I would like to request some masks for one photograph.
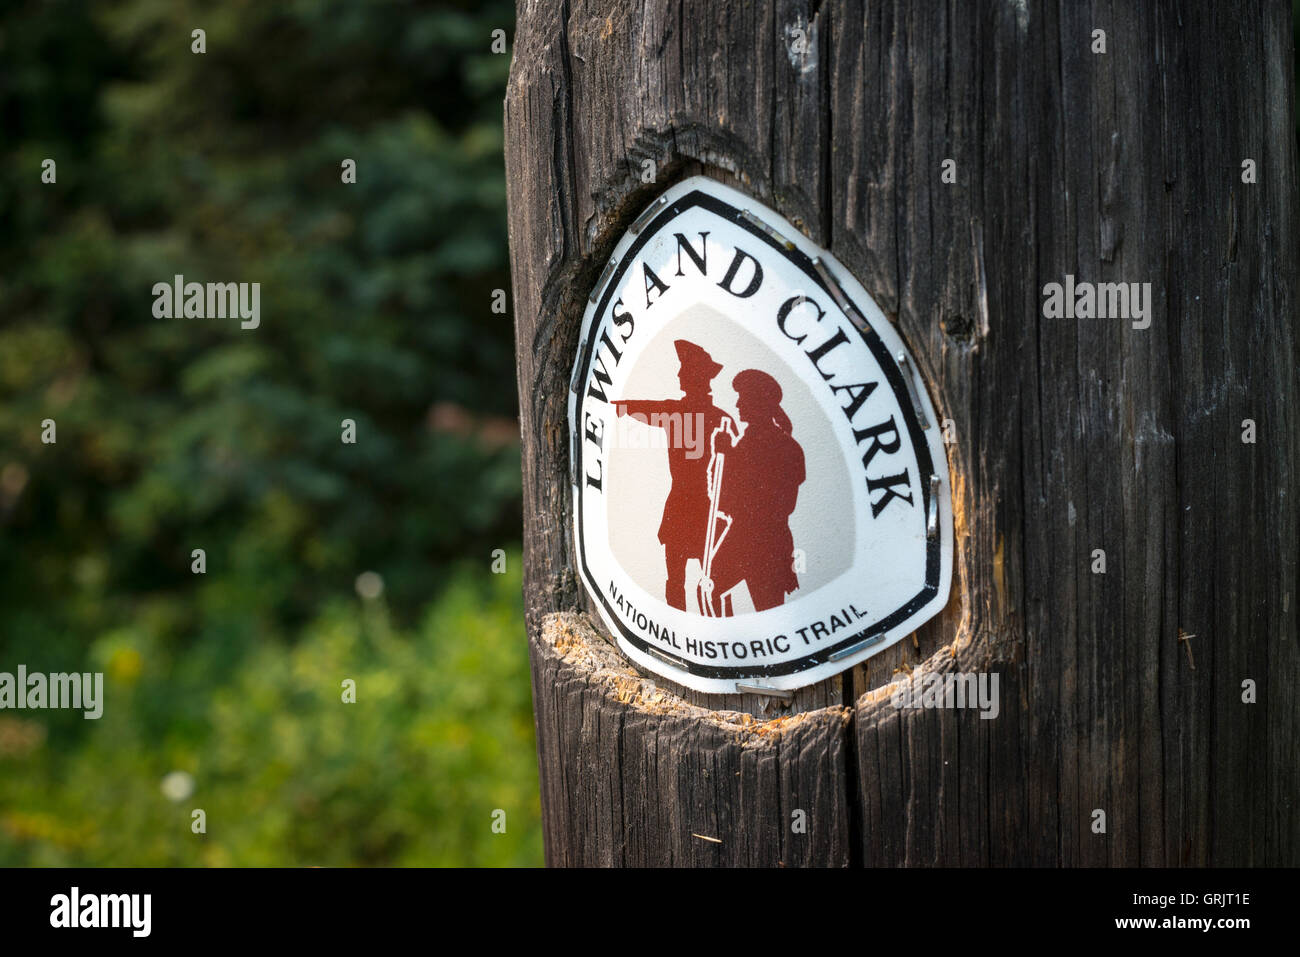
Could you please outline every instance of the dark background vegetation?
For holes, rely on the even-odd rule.
[[[0,671],[105,671],[105,709],[99,722],[61,711],[0,711],[0,865],[517,864],[540,862],[535,752],[519,589],[519,467],[510,316],[491,312],[492,290],[508,289],[501,112],[509,55],[491,53],[492,30],[514,31],[512,3],[310,0],[226,2],[25,0],[0,7]],[[235,319],[154,319],[152,285],[180,273],[192,281],[261,282],[261,328],[244,332]],[[382,577],[380,596],[355,587],[363,571]],[[41,444],[41,420],[57,421],[57,444]],[[45,157],[57,160],[57,184],[39,181]],[[341,183],[342,159],[357,161],[357,184]],[[357,444],[340,442],[342,419],[356,420]],[[193,548],[206,549],[207,574],[191,573]],[[191,53],[192,29],[206,30],[207,54]],[[192,809],[207,812],[207,834],[191,833]],[[344,678],[357,681],[357,703],[340,701]],[[505,574],[492,573],[493,550],[505,549]],[[506,834],[492,832],[494,810],[506,811]]]

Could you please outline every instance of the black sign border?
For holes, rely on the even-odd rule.
[[[628,630],[611,606],[603,588],[596,584],[586,562],[582,515],[583,478],[581,428],[571,454],[575,457],[576,494],[574,522],[580,568],[590,591],[596,596],[628,644],[687,673],[699,677],[728,680],[796,674],[826,663],[832,653],[884,633],[913,614],[938,594],[943,528],[927,544],[925,585],[910,601],[869,628],[798,659],[769,665],[740,667],[700,665],[666,651]],[[620,279],[641,248],[678,217],[697,205],[733,222],[791,262],[834,302],[834,296],[813,267],[812,260],[798,248],[790,249],[748,220],[738,208],[724,200],[699,190],[693,190],[679,198],[651,220],[636,238],[607,282],[596,307],[589,336],[582,348],[582,388],[575,401],[575,413],[580,416],[603,317]],[[872,327],[867,331],[857,330],[879,364],[903,412],[908,434],[917,453],[923,517],[929,514],[929,475],[934,474],[933,458],[897,363]],[[843,294],[862,316],[867,314],[844,289]]]

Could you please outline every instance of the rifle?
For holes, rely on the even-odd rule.
[[[731,419],[727,416],[714,430],[710,438],[711,457],[707,472],[709,492],[709,513],[704,552],[701,562],[702,577],[697,585],[697,598],[701,613],[707,617],[719,617],[712,604],[714,583],[711,576],[713,560],[732,526],[732,517],[719,511],[719,500],[725,462],[725,455],[716,451],[716,436],[725,429],[734,436]],[[717,534],[717,524],[720,519],[726,523],[720,535]]]

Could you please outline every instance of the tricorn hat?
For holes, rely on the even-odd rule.
[[[674,343],[680,362],[680,375],[685,378],[699,377],[710,381],[717,376],[722,369],[722,365],[716,362],[706,350],[692,342],[682,339],[677,339]]]

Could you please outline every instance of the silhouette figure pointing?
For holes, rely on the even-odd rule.
[[[671,478],[671,488],[665,502],[657,539],[664,546],[667,574],[665,599],[670,606],[687,611],[685,573],[688,560],[701,558],[705,547],[706,531],[710,510],[707,473],[709,458],[698,449],[690,450],[682,439],[688,427],[704,441],[728,416],[714,404],[710,385],[722,368],[705,349],[687,340],[677,339],[674,344],[680,363],[678,377],[683,395],[680,399],[615,401],[616,414],[633,416],[647,424],[664,428],[669,434],[668,461]]]

